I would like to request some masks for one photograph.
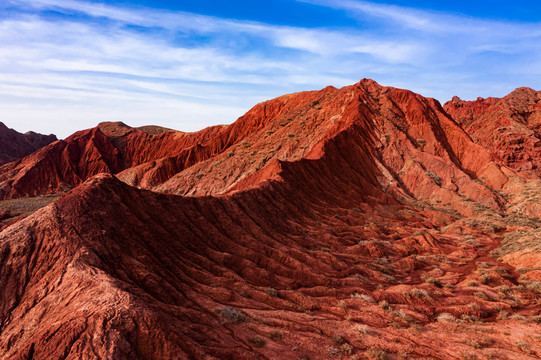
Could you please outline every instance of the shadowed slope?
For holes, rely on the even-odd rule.
[[[314,359],[327,358],[327,352],[360,353],[375,346],[385,352],[408,352],[412,357],[447,359],[459,349],[470,350],[462,341],[482,341],[477,332],[451,323],[435,321],[440,313],[483,318],[489,322],[476,324],[491,333],[491,343],[499,354],[517,354],[513,339],[504,335],[508,325],[490,321],[496,314],[493,305],[512,310],[516,301],[498,297],[488,285],[471,289],[467,282],[480,276],[471,264],[480,248],[466,245],[451,232],[441,235],[423,214],[395,203],[355,170],[347,168],[337,177],[325,170],[332,164],[343,165],[331,149],[322,159],[284,163],[278,179],[256,188],[227,196],[187,198],[157,194],[133,189],[105,174],[91,179],[52,205],[0,233],[1,282],[4,291],[0,301],[0,351],[7,360],[28,357],[35,359],[77,358],[150,359],[226,358],[239,359],[296,359],[304,353]],[[501,266],[492,259],[478,257],[490,277],[490,285],[514,285],[514,275],[506,278],[491,269]],[[523,339],[539,325],[513,322],[515,337]],[[470,227],[483,248],[493,248],[493,239]],[[535,299],[527,289],[521,297],[521,306]],[[358,322],[366,325],[365,335],[360,334],[354,325]],[[478,300],[474,292],[486,293],[491,301]],[[529,351],[541,351],[529,341]],[[386,301],[389,305],[378,305],[372,301]]]
[[[353,206],[370,193],[383,195],[372,182],[353,168],[347,189],[335,182],[334,189],[320,187],[309,189],[310,196],[294,184],[271,181],[259,189],[226,198],[181,198],[136,191],[106,175],[91,179],[52,205],[1,233],[2,274],[0,281],[6,290],[1,301],[2,352],[15,359],[28,354],[38,358],[93,356],[119,358],[200,358],[206,353],[217,357],[250,358],[260,357],[247,340],[241,340],[239,336],[250,335],[243,330],[238,334],[229,329],[229,315],[220,315],[220,311],[238,289],[263,294],[264,287],[280,284],[280,288],[325,286],[332,281],[327,275],[347,270],[347,261],[325,266],[317,256],[303,254],[306,249],[318,246],[318,241],[300,231],[300,223],[313,222],[329,211],[328,202]],[[283,173],[303,184],[309,184],[312,173],[317,171],[322,180],[334,174],[322,163],[304,160]],[[280,299],[273,307],[255,295],[254,309],[300,310],[299,305]],[[21,326],[39,320],[39,328],[29,329],[19,338]],[[228,284],[226,293],[213,288],[213,283]],[[70,293],[76,295],[67,299],[62,297]]]
[[[43,135],[32,132],[28,132],[24,134],[18,133],[17,131],[7,128],[4,124],[0,122],[0,165],[16,160],[28,155],[36,150],[57,140],[56,136],[52,135]]]

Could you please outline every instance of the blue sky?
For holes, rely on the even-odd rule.
[[[352,84],[363,78],[373,78],[381,84],[409,89],[444,102],[457,95],[465,99],[492,96],[503,96],[517,87],[528,86],[541,91],[541,3],[537,1],[382,1],[336,0],[199,1],[27,0],[3,0],[0,4],[0,121],[20,131],[33,130],[65,137],[77,130],[92,127],[102,121],[123,121],[132,126],[156,124],[186,131],[194,131],[209,125],[232,122],[258,102],[291,92]]]

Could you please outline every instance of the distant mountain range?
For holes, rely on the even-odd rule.
[[[40,148],[45,146],[57,140],[56,136],[52,135],[44,135],[33,132],[29,132],[22,134],[12,129],[7,128],[4,124],[0,122],[0,165],[16,160],[26,156]]]

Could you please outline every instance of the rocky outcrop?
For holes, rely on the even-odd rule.
[[[529,176],[539,177],[541,164],[541,92],[526,88],[519,88],[503,98],[480,98],[475,101],[463,101],[456,97],[445,104],[444,108],[464,129],[476,143],[486,148],[504,165]]]
[[[87,178],[102,172],[117,172],[121,170],[121,159],[119,151],[114,147],[110,139],[105,136],[97,127],[96,129],[78,132],[66,139],[57,141],[20,160],[5,165],[0,168],[0,198],[4,199],[28,196],[35,196],[69,190],[70,188],[79,184]]]

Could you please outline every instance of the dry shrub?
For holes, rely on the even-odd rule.
[[[437,318],[437,321],[440,322],[457,322],[458,319],[456,317],[449,313],[440,313]]]
[[[361,335],[366,335],[370,334],[371,330],[370,329],[367,325],[362,324],[358,324],[354,326],[353,329]]]
[[[223,323],[231,323],[236,324],[244,322],[247,320],[247,315],[243,311],[230,307],[223,307],[225,308],[218,309],[217,312],[221,317],[223,321]]]
[[[369,359],[374,360],[388,360],[389,358],[387,353],[383,350],[379,348],[372,347],[367,351],[367,355]]]

